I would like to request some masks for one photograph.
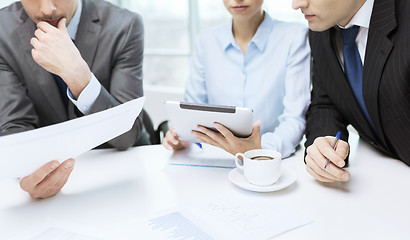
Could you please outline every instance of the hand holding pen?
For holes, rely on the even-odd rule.
[[[336,136],[332,145],[332,147],[335,151],[336,150],[337,144],[340,139],[341,133],[342,132],[338,132]],[[327,159],[326,163],[323,168],[323,169],[325,172],[328,165],[331,162],[329,161],[331,160]]]
[[[350,178],[350,174],[345,170],[341,168],[345,166],[345,160],[349,152],[349,144],[343,140],[339,140],[340,138],[340,132],[334,137],[319,137],[315,139],[314,143],[307,148],[307,154],[305,159],[306,163],[306,168],[309,173],[318,180],[323,182],[327,182],[348,181]]]

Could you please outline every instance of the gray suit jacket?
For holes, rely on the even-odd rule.
[[[34,35],[36,28],[34,23],[25,12],[19,1],[5,8],[0,11],[0,135],[4,135],[33,129],[65,121],[77,117],[74,105],[69,101],[68,112],[64,107],[57,85],[52,75],[37,64],[32,58],[30,40]],[[122,103],[142,96],[143,26],[141,17],[136,14],[112,5],[103,1],[83,0],[83,9],[76,37],[75,44],[92,71],[101,84],[102,89],[97,99],[90,109],[90,114],[116,106]],[[130,131],[108,142],[110,146],[123,150],[135,144],[139,137],[142,127],[142,117],[140,114]]]

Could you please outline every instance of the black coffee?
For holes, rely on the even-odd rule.
[[[257,156],[250,158],[253,160],[272,160],[273,158],[274,157],[266,156]]]

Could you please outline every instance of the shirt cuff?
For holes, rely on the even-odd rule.
[[[87,114],[99,95],[101,90],[101,85],[96,77],[95,77],[93,73],[92,74],[91,79],[87,86],[86,86],[80,94],[77,100],[76,101],[70,90],[67,87],[67,95],[70,100],[83,114]]]

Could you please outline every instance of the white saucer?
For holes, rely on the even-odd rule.
[[[289,169],[284,167],[283,166],[281,170],[282,172],[280,178],[274,184],[267,186],[259,186],[249,183],[245,178],[242,172],[242,171],[237,168],[234,169],[230,171],[228,176],[230,181],[236,185],[244,189],[257,192],[268,192],[280,190],[288,186],[293,183],[296,179],[296,175]]]

